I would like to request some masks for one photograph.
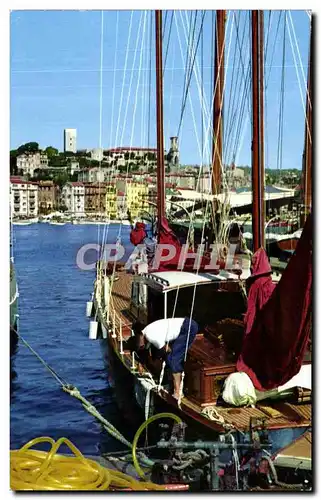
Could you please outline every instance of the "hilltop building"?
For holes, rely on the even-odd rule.
[[[28,175],[33,176],[36,169],[44,169],[48,168],[48,159],[47,154],[40,151],[36,151],[38,152],[30,153],[27,152],[17,156],[17,167],[18,171],[21,171],[23,175]]]
[[[71,129],[67,128],[69,129],[64,129],[64,152],[71,152],[76,153],[77,151],[77,130],[75,129]]]

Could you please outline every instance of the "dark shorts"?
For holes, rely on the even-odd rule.
[[[188,350],[195,338],[199,330],[199,327],[196,321],[185,318],[181,328],[180,333],[176,340],[172,343],[171,350],[166,359],[166,363],[172,372],[173,373],[179,373],[183,372],[184,368],[184,360],[186,348],[186,343],[188,342]]]

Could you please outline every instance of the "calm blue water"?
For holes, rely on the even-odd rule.
[[[118,412],[103,364],[100,343],[88,339],[88,320],[85,316],[86,301],[90,298],[96,271],[81,271],[76,264],[77,251],[84,245],[98,242],[98,231],[97,226],[72,225],[56,226],[45,224],[35,224],[28,226],[14,226],[14,254],[20,297],[19,307],[20,321],[19,332],[57,373],[72,384],[123,432],[125,427]],[[17,351],[13,357],[13,366],[11,394],[11,449],[20,447],[32,438],[43,436],[50,436],[56,439],[63,436],[69,438],[83,453],[90,454],[121,449],[120,443],[110,438],[97,421],[84,410],[79,402],[64,392],[56,381],[33,354],[20,341]],[[114,243],[119,232],[119,226],[109,226],[108,242]],[[128,243],[130,227],[123,226],[121,235],[123,244]],[[95,261],[97,253],[93,251],[88,253],[87,263]],[[103,229],[100,225],[100,242]]]

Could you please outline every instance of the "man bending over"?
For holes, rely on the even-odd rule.
[[[137,322],[132,326],[136,339],[136,347],[138,355],[142,360],[142,351],[152,346],[156,349],[156,357],[165,360],[168,367],[172,371],[174,389],[173,394],[174,398],[179,399],[179,394],[182,377],[182,373],[184,369],[185,352],[189,349],[199,331],[199,327],[195,320],[187,318],[173,318],[157,320],[143,328],[141,324]]]

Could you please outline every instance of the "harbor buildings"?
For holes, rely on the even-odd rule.
[[[114,182],[106,185],[106,215],[111,219],[116,219],[118,215],[117,210],[117,190],[116,183]]]
[[[64,205],[67,211],[68,212],[76,216],[85,216],[85,187],[83,183],[77,182],[68,182],[63,186],[61,194],[61,204]]]
[[[38,187],[37,183],[23,180],[17,177],[10,177],[10,211],[13,217],[36,217],[38,214]]]
[[[38,183],[38,208],[39,214],[47,214],[53,211],[57,208],[58,194],[59,187],[54,184],[52,180],[39,180]]]
[[[116,181],[117,192],[124,193],[124,198],[125,202],[123,204],[122,210],[126,212],[129,210],[132,217],[137,217],[143,211],[148,210],[149,206],[148,202],[149,198],[149,188],[147,182],[140,182],[129,179],[119,177]]]

